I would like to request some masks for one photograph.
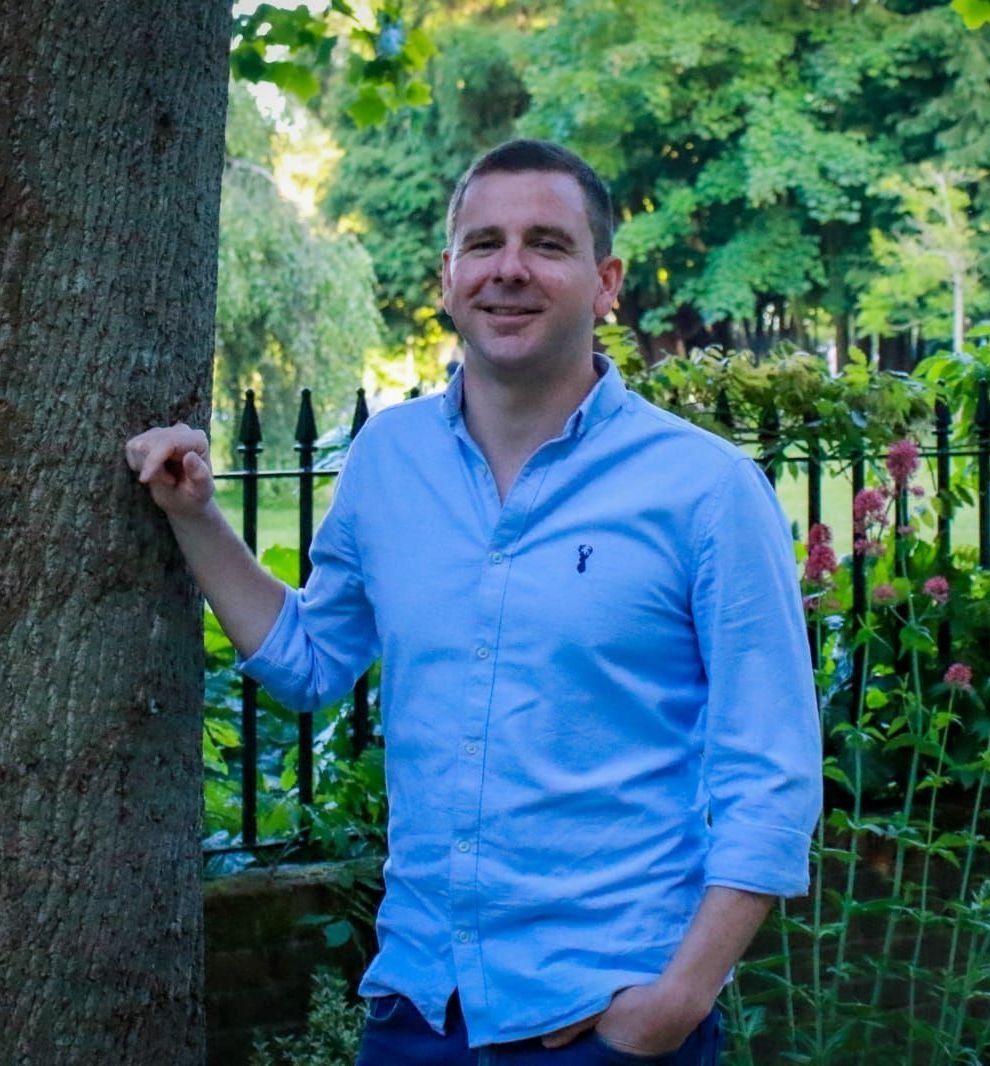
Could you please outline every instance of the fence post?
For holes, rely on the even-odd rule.
[[[808,434],[807,442],[808,452],[807,468],[808,504],[807,510],[809,535],[812,527],[821,523],[821,500],[822,456],[821,445],[817,432],[813,427],[817,424],[818,418],[817,411],[812,408],[804,417],[805,426]],[[817,670],[819,666],[819,652],[816,625],[810,625],[808,629],[809,643],[813,668]]]
[[[951,558],[951,537],[953,510],[951,491],[951,463],[950,442],[952,419],[948,404],[940,397],[935,404],[936,460],[937,466],[937,492],[940,504],[937,520],[938,552],[943,567],[948,568]],[[939,655],[945,666],[951,661],[951,632],[948,620],[942,620],[938,626],[937,641]]]
[[[242,535],[252,554],[257,554],[258,486],[258,456],[262,450],[262,437],[253,390],[248,389],[245,394],[245,403],[242,415],[237,449],[242,455],[244,469],[243,488]],[[255,846],[257,838],[257,682],[247,677],[242,678],[242,844],[246,847]]]
[[[987,380],[981,380],[978,386],[978,400],[974,419],[977,432],[978,466],[978,511],[979,533],[979,559],[981,568],[990,568],[990,398]]]
[[[865,624],[867,610],[865,558],[862,545],[856,550],[858,537],[853,518],[852,584],[853,588],[853,617],[857,633]],[[861,644],[853,652],[852,695],[859,706],[859,695],[865,685],[865,646]],[[852,488],[853,502],[865,486],[865,459],[861,445],[854,453],[852,460]]]
[[[774,405],[770,404],[763,410],[758,437],[760,448],[759,462],[771,486],[776,487],[776,474],[774,466],[774,458],[779,438],[779,418]]]
[[[311,571],[309,552],[313,534],[313,496],[314,480],[313,469],[314,449],[317,433],[309,388],[304,388],[301,393],[300,407],[295,432],[295,449],[299,455],[299,584],[300,588],[306,583]],[[313,714],[299,714],[298,719],[298,756],[297,771],[300,803],[304,806],[312,805],[313,799]]]
[[[368,745],[370,738],[369,705],[369,685],[368,674],[366,673],[356,682],[353,693],[352,740],[352,751],[355,758],[359,757]],[[363,388],[358,388],[357,397],[351,430],[352,443],[368,419],[369,413]]]

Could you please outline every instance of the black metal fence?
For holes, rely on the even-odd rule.
[[[258,489],[261,479],[296,480],[299,490],[299,584],[304,584],[310,573],[309,551],[314,529],[314,483],[317,477],[335,476],[335,469],[320,469],[316,460],[318,438],[309,390],[303,389],[294,439],[300,463],[293,469],[259,470],[262,436],[253,390],[246,391],[237,449],[243,460],[242,470],[216,474],[217,479],[239,481],[242,486],[242,536],[253,553],[257,551],[259,505]],[[974,424],[963,446],[952,446],[953,418],[946,404],[938,402],[932,415],[932,446],[921,448],[920,457],[935,463],[934,488],[942,501],[937,520],[937,541],[941,557],[948,561],[952,545],[951,464],[954,457],[975,459],[979,567],[990,568],[990,401],[986,382],[980,384]],[[786,453],[777,413],[771,408],[765,411],[759,427],[733,427],[732,413],[723,397],[716,410],[716,417],[731,431],[736,443],[753,450],[770,483],[776,487],[777,473],[783,466],[797,461],[807,472],[807,527],[823,522],[823,478],[828,467],[837,466],[851,475],[849,513],[856,495],[866,486],[868,465],[879,458],[860,451],[847,455],[826,454],[812,431],[807,435],[808,447],[802,454]],[[251,850],[260,847],[257,829],[257,684],[244,677],[242,699],[242,799],[241,844],[208,852]],[[299,715],[298,796],[302,806],[313,801],[313,716]],[[356,757],[367,747],[370,737],[368,676],[363,677],[354,688],[351,727],[352,754]],[[866,558],[861,554],[852,553],[853,614],[856,619],[867,618]],[[358,390],[349,438],[355,437],[369,416],[363,388]],[[906,499],[898,500],[898,518],[893,535],[900,538],[906,521]],[[949,628],[943,626],[937,638],[941,657],[949,660]],[[854,659],[853,690],[858,690],[856,671],[863,670],[861,654]]]

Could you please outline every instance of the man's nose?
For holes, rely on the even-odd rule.
[[[529,280],[529,268],[527,264],[524,249],[521,245],[507,242],[498,251],[496,260],[493,265],[494,269],[495,280],[505,283],[523,283]]]

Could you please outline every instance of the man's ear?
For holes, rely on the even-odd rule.
[[[442,301],[445,310],[449,313],[449,308],[447,305],[447,296],[450,286],[450,250],[445,248],[442,253],[441,279],[442,293]]]
[[[594,302],[594,311],[597,318],[604,318],[613,307],[620,291],[624,275],[623,263],[617,256],[605,256],[598,264],[597,268],[600,282],[600,286]]]

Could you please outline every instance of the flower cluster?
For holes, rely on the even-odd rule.
[[[923,588],[924,593],[930,597],[934,603],[941,605],[945,605],[948,601],[950,597],[950,589],[948,580],[943,576],[937,575],[930,578],[924,583]]]
[[[889,450],[886,462],[887,469],[898,491],[906,490],[913,476],[919,467],[920,459],[919,447],[915,441],[908,439],[903,439],[894,443]]]
[[[884,547],[881,537],[888,520],[889,496],[883,489],[865,488],[856,493],[853,504],[854,552],[869,556],[879,556],[884,554]]]
[[[949,666],[944,675],[943,680],[945,684],[951,688],[959,690],[972,691],[972,671],[970,667],[960,662],[955,662]]]
[[[897,590],[890,584],[882,583],[874,586],[872,590],[872,598],[873,602],[879,605],[884,605],[896,602],[898,598]]]
[[[819,585],[826,584],[830,576],[838,570],[838,561],[831,545],[832,532],[829,526],[819,523],[812,526],[809,531],[807,545],[808,552],[805,565],[804,576],[806,581]]]

